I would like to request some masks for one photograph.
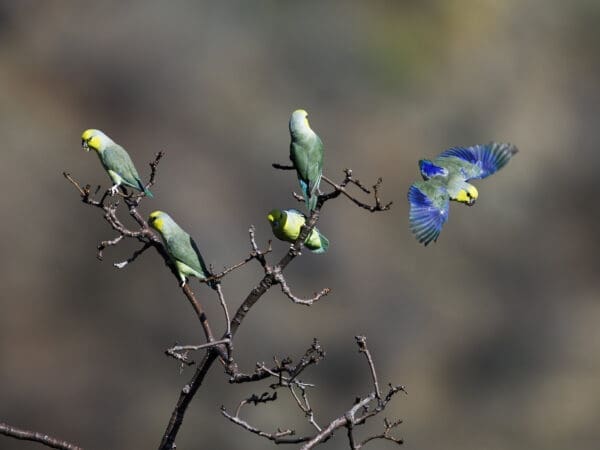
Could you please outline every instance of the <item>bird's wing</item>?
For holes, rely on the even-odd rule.
[[[512,156],[517,153],[518,149],[513,144],[504,143],[490,142],[489,144],[483,145],[477,145],[469,147],[457,147],[451,148],[441,153],[437,159],[457,158],[467,163],[462,165],[462,170],[466,180],[473,179],[482,179],[496,172],[506,165]]]
[[[313,195],[316,191],[319,185],[322,176],[323,154],[323,145],[319,137],[315,135],[313,139],[301,141],[292,141],[290,148],[290,157],[297,171],[300,181],[305,182],[307,194]]]
[[[117,144],[114,144],[107,148],[102,154],[102,159],[107,169],[109,169],[119,174],[125,183],[126,184],[136,189],[144,190],[138,173],[128,153],[122,147]]]
[[[208,274],[205,263],[195,242],[187,233],[182,231],[181,234],[168,238],[167,243],[169,252],[173,258],[185,264],[196,271],[201,275],[207,278]]]
[[[435,185],[430,182],[417,182],[410,186],[408,193],[408,198],[410,206],[409,219],[411,231],[414,233],[418,241],[426,245],[432,241],[436,241],[441,231],[444,224],[448,220],[449,206],[449,196],[445,188],[440,185]]]
[[[323,164],[323,144],[319,137],[315,134],[315,138],[309,147],[308,152],[308,161],[307,174],[309,182],[308,189],[312,196],[316,194],[321,181]]]

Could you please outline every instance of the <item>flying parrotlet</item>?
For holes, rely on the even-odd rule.
[[[311,128],[307,119],[308,113],[304,110],[297,110],[292,113],[289,124],[289,128],[291,137],[290,150],[290,158],[296,170],[301,189],[309,212],[315,210],[319,192],[318,190],[322,175],[324,150],[322,141],[319,137]]]
[[[96,129],[88,129],[83,132],[82,137],[82,146],[86,151],[95,150],[101,162],[114,184],[110,189],[111,195],[115,195],[122,184],[142,192],[149,198],[153,198],[153,194],[146,188],[140,179],[139,175],[129,155],[126,150],[101,131]]]
[[[486,145],[477,145],[470,147],[454,147],[443,152],[433,161],[424,159],[419,161],[419,168],[424,181],[418,181],[411,185],[408,192],[410,229],[415,235],[418,241],[426,245],[437,240],[442,228],[448,217],[450,199],[472,206],[478,198],[478,192],[476,187],[466,182],[472,179],[483,179],[499,170],[507,164],[511,157],[517,153],[518,149],[513,144],[491,142]]]
[[[267,217],[271,225],[274,234],[278,239],[289,242],[295,242],[299,235],[302,227],[306,223],[306,218],[301,212],[294,209],[282,210],[274,209],[268,213]],[[313,228],[304,244],[308,249],[315,253],[324,253],[329,248],[329,241],[325,236],[321,234],[317,228]]]
[[[154,211],[149,215],[148,224],[153,228],[161,235],[166,249],[175,267],[181,282],[181,288],[185,285],[189,276],[193,276],[203,281],[211,275],[207,269],[205,263],[195,242],[188,233],[181,228],[167,213],[160,211]]]

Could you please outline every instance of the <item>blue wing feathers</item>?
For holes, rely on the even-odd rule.
[[[423,178],[426,180],[436,176],[447,176],[449,171],[445,168],[435,165],[432,161],[427,160],[419,160],[419,167]]]
[[[502,143],[490,142],[489,144],[483,145],[477,145],[470,147],[455,147],[447,150],[440,154],[439,158],[456,157],[473,165],[475,170],[468,179],[484,178],[496,172],[505,166],[511,158],[518,150],[514,145]]]
[[[420,243],[427,245],[432,241],[436,241],[440,233],[445,222],[447,221],[449,208],[449,198],[440,208],[434,205],[433,201],[416,186],[412,185],[409,189],[408,194],[408,198],[410,205],[410,211],[409,215],[410,227]]]

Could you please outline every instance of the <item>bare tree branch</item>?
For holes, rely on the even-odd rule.
[[[272,251],[270,240],[265,250],[260,250],[256,240],[254,226],[249,229],[251,253],[241,261],[224,269],[202,281],[216,290],[226,321],[226,327],[221,339],[216,339],[202,306],[187,282],[180,288],[192,306],[202,326],[207,343],[194,346],[174,346],[164,352],[179,361],[182,366],[195,364],[189,359],[188,352],[195,350],[206,350],[191,379],[182,389],[164,434],[159,449],[175,449],[175,440],[188,407],[215,361],[221,361],[232,383],[242,383],[276,378],[269,388],[274,390],[282,388],[289,390],[297,405],[317,432],[315,436],[295,437],[293,430],[286,429],[270,433],[255,428],[239,417],[242,406],[250,403],[255,405],[275,401],[276,393],[250,397],[239,404],[236,415],[231,415],[223,408],[221,413],[231,421],[251,432],[278,443],[305,443],[305,448],[310,448],[329,439],[337,428],[347,427],[351,448],[357,448],[374,439],[390,439],[390,430],[397,425],[391,426],[382,433],[356,444],[353,433],[353,427],[363,423],[369,418],[383,410],[391,398],[400,388],[392,386],[384,399],[381,395],[373,362],[364,340],[364,349],[359,349],[366,355],[375,388],[373,393],[361,399],[347,412],[323,428],[317,422],[306,391],[314,385],[299,380],[298,376],[308,367],[319,362],[325,355],[317,340],[295,366],[290,358],[280,360],[274,359],[274,367],[268,367],[263,363],[258,363],[254,374],[245,374],[240,371],[233,357],[233,338],[249,311],[270,288],[279,283],[284,294],[295,303],[310,306],[331,291],[328,287],[306,300],[294,295],[283,274],[287,266],[300,254],[305,241],[319,220],[321,208],[328,201],[344,195],[358,206],[371,212],[384,211],[390,209],[391,203],[383,204],[379,198],[380,178],[370,191],[355,177],[350,169],[346,169],[344,179],[337,184],[323,175],[323,180],[334,188],[331,192],[319,195],[316,207],[307,218],[296,240],[276,264],[269,263],[266,256]],[[152,246],[157,251],[177,279],[177,272],[161,240],[148,225],[137,209],[145,195],[142,193],[130,193],[125,189],[118,193],[116,202],[106,192],[98,199],[94,198],[100,190],[99,186],[93,195],[89,185],[82,187],[70,174],[63,174],[77,189],[83,202],[103,210],[104,218],[111,228],[118,233],[117,237],[101,242],[98,248],[98,257],[102,258],[105,249],[119,244],[125,238],[136,239],[143,244],[129,259],[113,265],[118,268],[124,268]],[[247,295],[231,319],[220,282],[226,275],[252,261],[256,260],[263,269],[264,274],[257,284]],[[131,229],[125,226],[117,214],[119,199],[123,201],[130,216],[137,225],[137,229]],[[373,195],[374,204],[363,202],[348,192],[347,186],[353,184],[364,194]],[[163,155],[161,151],[150,165],[151,173],[146,189],[155,183],[157,166]],[[274,164],[274,167],[287,170],[291,167]],[[367,408],[374,400],[377,404],[371,409]]]
[[[318,301],[321,297],[325,296],[332,290],[329,288],[325,288],[319,292],[315,293],[313,297],[308,299],[304,299],[297,297],[293,294],[284,277],[282,272],[276,267],[273,272],[275,281],[280,284],[282,292],[294,303],[303,305],[307,306],[311,306],[314,302]]]
[[[323,203],[337,197],[341,194],[345,196],[358,206],[371,212],[376,212],[389,210],[393,202],[383,204],[379,196],[379,190],[383,181],[380,177],[372,187],[372,192],[361,183],[358,179],[354,177],[352,169],[344,169],[345,178],[338,184],[323,174],[321,179],[335,189],[327,194],[320,194],[319,199]],[[359,200],[348,192],[346,188],[348,184],[352,184],[358,187],[364,193],[369,195],[373,193],[374,202],[373,206]],[[294,165],[286,165],[275,163],[271,165],[276,169],[283,170],[295,170]],[[294,193],[294,197],[300,201],[304,201],[304,198]]]
[[[134,262],[137,258],[138,257],[148,249],[152,247],[152,243],[146,242],[142,247],[134,252],[131,257],[124,261],[117,263],[113,263],[113,266],[119,269],[123,269],[124,267],[130,263]]]
[[[379,400],[381,397],[381,395],[377,377],[375,368],[371,354],[367,346],[366,340],[366,336],[356,336],[355,338],[359,348],[359,352],[365,354],[371,372],[372,380],[374,385],[376,396]]]
[[[370,418],[381,413],[394,396],[400,391],[405,392],[403,386],[390,386],[384,398],[381,394],[373,361],[364,336],[356,336],[356,340],[360,353],[365,354],[375,390],[367,395],[357,399],[352,407],[322,428],[316,421],[308,397],[306,388],[312,385],[297,380],[297,376],[308,366],[316,363],[324,357],[324,353],[316,339],[313,344],[296,366],[292,366],[289,357],[280,362],[276,360],[276,366],[270,369],[261,364],[257,364],[257,369],[254,374],[248,375],[238,374],[234,382],[256,381],[270,377],[275,377],[278,381],[270,386],[272,390],[282,387],[287,388],[299,407],[303,411],[309,422],[317,431],[316,435],[300,437],[290,441],[287,433],[295,434],[293,430],[287,429],[285,435],[267,432],[251,425],[245,420],[240,417],[241,407],[248,402],[243,401],[238,408],[236,414],[232,415],[222,408],[223,415],[236,424],[253,433],[278,443],[304,443],[301,450],[309,450],[329,440],[339,428],[346,428],[348,440],[351,450],[359,449],[371,441],[382,439],[401,444],[402,440],[390,434],[402,421],[389,422],[386,418],[384,421],[385,429],[382,433],[367,437],[362,442],[357,442],[354,434],[356,426],[362,425]],[[268,401],[274,401],[276,397],[272,396]],[[300,389],[300,397],[295,389]]]
[[[63,450],[82,450],[82,448],[66,441],[55,438],[43,433],[21,429],[9,425],[3,422],[0,422],[0,434],[17,439],[30,441],[39,443],[51,448]]]

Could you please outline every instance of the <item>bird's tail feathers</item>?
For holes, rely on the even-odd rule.
[[[151,199],[155,197],[154,196],[150,190],[145,187],[141,180],[137,180],[139,186],[139,190],[143,192],[144,192],[145,196]]]

